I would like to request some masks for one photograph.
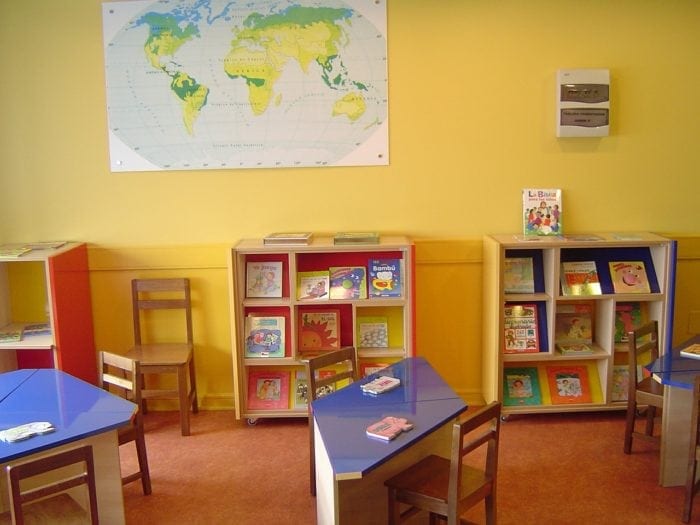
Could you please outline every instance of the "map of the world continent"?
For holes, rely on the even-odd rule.
[[[250,0],[147,0],[103,3],[106,95],[111,168],[112,172],[137,171],[388,165],[388,96],[386,18],[386,0],[326,0],[320,1]]]

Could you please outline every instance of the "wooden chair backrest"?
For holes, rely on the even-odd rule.
[[[346,347],[321,354],[306,361],[308,388],[307,397],[310,402],[322,396],[323,388],[331,386],[335,390],[340,382],[345,381],[353,382],[359,380],[359,373],[357,363],[357,353],[355,347]],[[329,371],[328,375],[321,376],[316,373],[321,369],[325,369]]]
[[[132,306],[134,330],[134,341],[138,345],[142,344],[143,333],[142,328],[141,312],[147,310],[178,309],[184,310],[185,315],[187,343],[193,344],[193,339],[190,282],[188,278],[167,278],[163,279],[132,279]],[[178,297],[173,297],[167,293],[175,293]]]
[[[637,384],[642,379],[639,375],[640,365],[645,365],[656,360],[659,356],[658,321],[652,321],[644,325],[628,332],[628,357],[630,370],[629,371],[629,399],[633,399]],[[641,357],[648,353],[648,356],[641,363]]]
[[[139,378],[141,373],[139,361],[105,351],[98,352],[99,379],[102,385],[102,388],[108,391],[112,391],[116,388],[119,394],[128,399],[139,406],[141,406],[141,390]],[[139,410],[136,417],[141,418],[141,411]]]
[[[460,515],[476,501],[483,499],[488,494],[495,493],[497,476],[501,413],[501,402],[493,402],[453,425],[452,444],[448,492],[448,523],[458,523]],[[486,444],[486,454],[483,462],[485,479],[488,480],[484,489],[472,494],[462,494],[462,478],[464,463],[464,458],[481,447]]]
[[[22,505],[28,503],[64,492],[69,489],[85,484],[88,492],[91,522],[95,525],[99,523],[98,514],[92,446],[86,445],[80,447],[7,467],[8,482],[12,503],[11,511],[14,523],[20,525],[24,524]],[[83,463],[84,467],[79,474],[67,476],[39,487],[22,491],[20,485],[22,480],[79,463]]]

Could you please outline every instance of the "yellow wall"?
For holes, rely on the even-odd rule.
[[[700,124],[689,87],[700,83],[699,3],[694,0],[543,1],[493,0],[389,0],[390,163],[388,167],[127,173],[109,173],[100,0],[3,0],[0,4],[0,61],[3,73],[3,95],[0,99],[0,242],[46,239],[75,239],[89,242],[97,344],[117,350],[131,342],[127,281],[134,275],[188,275],[194,278],[200,300],[195,329],[204,349],[198,354],[199,382],[212,406],[231,393],[225,246],[276,230],[334,231],[352,229],[404,233],[417,239],[418,351],[428,356],[457,389],[469,396],[480,389],[480,237],[485,233],[518,231],[521,187],[562,187],[566,227],[569,231],[649,230],[681,237],[684,258],[679,268],[679,327],[686,330],[698,307],[698,242],[700,215],[697,204]],[[611,137],[557,140],[554,130],[556,69],[598,66],[611,69]]]

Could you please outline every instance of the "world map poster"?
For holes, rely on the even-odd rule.
[[[112,172],[172,170],[388,165],[388,98],[386,0],[256,0],[248,1],[216,0],[138,0],[103,3],[103,25],[110,164]]]

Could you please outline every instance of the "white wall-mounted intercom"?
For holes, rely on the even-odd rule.
[[[596,137],[609,135],[610,91],[610,77],[608,69],[562,69],[557,72],[557,116],[556,137]]]

